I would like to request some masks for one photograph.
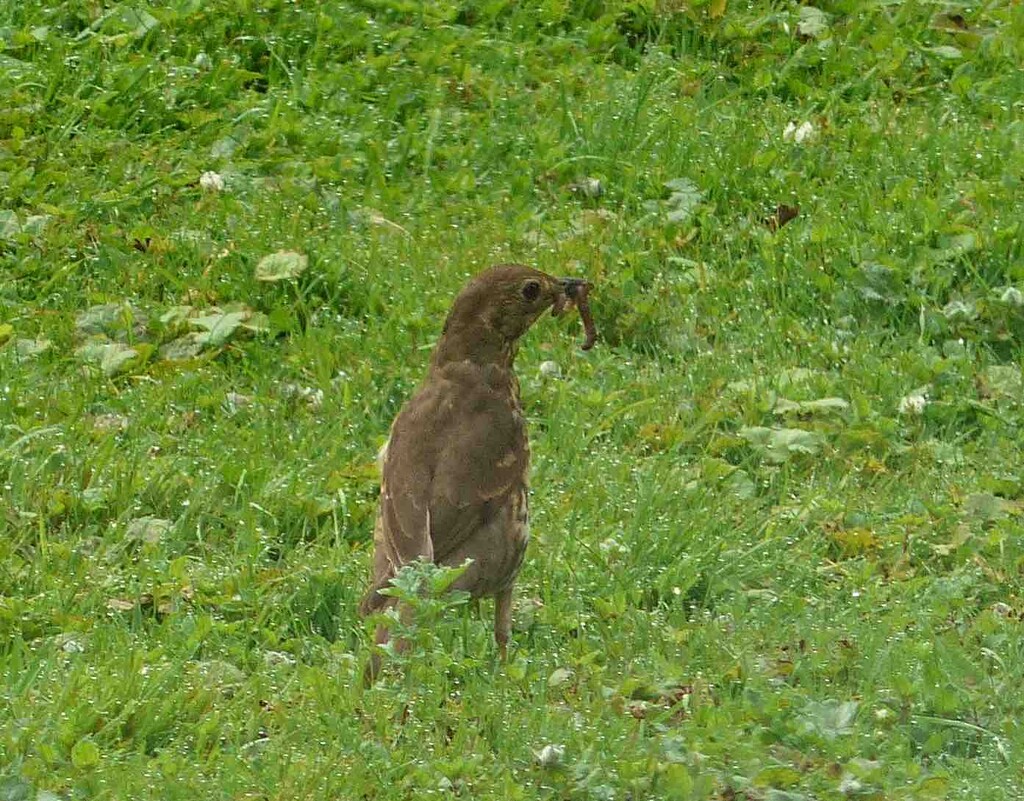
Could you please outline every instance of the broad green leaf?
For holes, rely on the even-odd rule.
[[[921,799],[944,799],[948,797],[950,781],[947,776],[940,774],[935,774],[924,778],[918,783],[914,789],[914,797]]]
[[[462,576],[468,569],[472,563],[473,559],[466,559],[463,564],[457,567],[446,567],[440,568],[430,576],[429,582],[429,586],[432,593],[439,595],[449,590],[458,578]]]
[[[155,17],[143,6],[124,6],[117,9],[101,30],[108,34],[126,33],[134,38],[141,38],[159,25],[159,20]]]
[[[778,376],[777,381],[777,385],[780,390],[785,390],[794,386],[802,386],[823,373],[812,369],[800,367],[795,367],[781,371]]]
[[[1003,518],[1017,509],[1014,503],[989,493],[983,492],[969,495],[964,499],[963,508],[967,515],[982,521],[989,521]]]
[[[821,702],[813,701],[807,704],[802,713],[801,717],[805,730],[815,732],[831,740],[837,737],[853,733],[853,725],[858,709],[858,702],[852,701],[840,702],[832,698]]]
[[[554,688],[562,686],[569,682],[573,678],[574,673],[571,669],[562,667],[556,669],[549,675],[548,686]]]
[[[7,209],[0,209],[0,239],[11,239],[21,231],[21,224],[15,212]]]
[[[672,193],[666,203],[669,210],[667,216],[670,222],[684,222],[690,218],[703,199],[703,194],[693,181],[685,177],[671,180],[664,184]]]
[[[150,544],[157,544],[172,527],[171,521],[160,518],[146,516],[129,521],[126,532],[126,537],[130,539],[137,539]]]
[[[80,336],[87,336],[97,334],[104,334],[122,339],[129,330],[138,337],[144,334],[148,320],[146,313],[128,302],[97,304],[76,314],[75,323],[76,333]]]
[[[80,769],[88,769],[96,767],[99,764],[101,756],[99,748],[96,743],[89,739],[81,739],[71,748],[71,762],[74,767]]]
[[[38,215],[31,215],[27,217],[21,227],[21,232],[29,234],[37,234],[41,233],[50,219],[52,215],[43,214]]]
[[[926,52],[930,53],[942,59],[949,60],[958,60],[962,58],[963,54],[959,48],[951,45],[940,45],[938,46],[921,48]]]
[[[105,341],[94,341],[85,344],[76,349],[75,354],[85,362],[98,365],[105,376],[111,377],[125,371],[136,358],[140,356],[139,351],[122,343]]]
[[[197,357],[203,349],[203,343],[199,340],[201,334],[194,332],[178,338],[161,346],[158,353],[160,358],[167,361],[185,361]]]
[[[235,332],[243,323],[250,314],[245,311],[234,311],[236,312],[213,313],[190,319],[190,323],[194,326],[204,330],[196,335],[196,341],[206,347],[219,347],[231,339]]]
[[[172,307],[166,310],[159,318],[160,323],[169,328],[173,329],[180,328],[186,325],[193,311],[193,307],[186,305]]]
[[[304,272],[308,265],[308,257],[295,251],[283,250],[264,256],[256,266],[255,273],[256,280],[266,282],[274,282],[296,278]]]
[[[682,799],[693,797],[694,780],[687,765],[673,762],[664,766],[659,778],[659,788],[665,792],[665,797]]]
[[[32,785],[27,782],[20,777],[18,775],[0,778],[0,801],[29,801],[32,797]]]
[[[1020,368],[1015,365],[992,365],[981,371],[981,383],[986,394],[991,397],[1009,399],[1021,402],[1024,392],[1024,379]]]
[[[829,31],[829,17],[824,11],[812,6],[802,6],[799,11],[798,31],[801,35],[817,39],[825,38]]]
[[[48,339],[32,339],[18,338],[15,343],[15,351],[20,359],[28,359],[33,358],[49,350],[52,344]]]
[[[701,476],[704,482],[712,486],[720,486],[740,499],[748,499],[756,496],[756,485],[746,471],[731,464],[723,459],[715,457],[707,457],[700,462]]]
[[[226,696],[230,696],[246,681],[246,674],[232,663],[217,659],[210,660],[193,663],[189,666],[189,671],[197,675],[206,689],[219,692]]]
[[[768,787],[785,788],[790,787],[800,782],[802,774],[794,768],[787,765],[772,765],[762,769],[754,779],[755,784],[764,787]]]
[[[849,409],[849,404],[846,400],[836,397],[829,397],[810,401],[791,401],[784,398],[778,398],[772,409],[773,413],[777,415],[795,414],[810,415],[818,415],[841,414]]]
[[[760,453],[771,463],[780,464],[786,461],[794,454],[806,454],[813,455],[820,452],[824,439],[822,435],[816,432],[790,428],[744,427],[736,433],[748,442],[754,450]]]

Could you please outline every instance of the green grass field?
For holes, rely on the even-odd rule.
[[[1016,801],[1024,796],[1024,382],[1024,5],[1010,0],[964,3],[829,0],[821,4],[587,0],[330,2],[28,0],[0,4],[0,801],[76,799],[707,799],[761,801],[948,799]],[[543,319],[525,340],[517,362],[533,440],[533,541],[518,585],[511,661],[497,664],[488,611],[425,600],[411,649],[369,690],[359,682],[371,636],[354,611],[367,579],[378,478],[374,458],[401,403],[416,388],[452,296],[474,271],[510,259],[590,281],[601,342],[583,354],[578,318]],[[778,226],[778,206],[800,207],[796,219]]]

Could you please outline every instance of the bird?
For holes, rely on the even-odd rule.
[[[529,538],[529,443],[514,364],[520,338],[548,309],[556,316],[573,305],[579,308],[587,334],[583,349],[593,346],[596,336],[586,299],[591,284],[579,278],[557,278],[522,264],[501,264],[485,270],[473,277],[455,298],[432,354],[424,381],[396,416],[381,455],[381,485],[373,537],[374,554],[370,586],[358,609],[363,617],[382,612],[396,601],[383,592],[402,567],[420,559],[449,567],[469,564],[450,589],[467,591],[471,598],[495,598],[494,637],[501,660],[506,660],[510,635],[513,586],[522,565]],[[367,681],[373,681],[381,666],[376,648],[367,669]],[[377,627],[376,641],[379,646],[390,638],[386,627]]]

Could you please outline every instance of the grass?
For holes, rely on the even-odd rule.
[[[1024,9],[1014,2],[759,4],[643,2],[313,3],[178,0],[152,4],[29,0],[0,7],[0,737],[0,798],[345,798],[1018,799],[1024,791],[1024,540],[1022,534],[1024,267]],[[512,661],[496,665],[486,615],[430,600],[406,664],[368,691],[358,681],[370,638],[354,609],[366,581],[376,489],[375,455],[397,410],[418,382],[452,296],[473,271],[511,259],[595,281],[592,303],[603,341],[582,355],[577,322],[542,320],[523,345],[518,364],[533,436],[533,541],[518,588]],[[279,249],[306,254],[309,266],[294,279],[256,281],[256,264]],[[797,219],[774,231],[763,223],[780,204],[800,207]],[[223,176],[223,192],[199,185],[206,170]]]

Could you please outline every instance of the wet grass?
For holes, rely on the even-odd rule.
[[[1019,5],[838,2],[812,6],[648,3],[102,3],[72,0],[0,7],[0,779],[0,798],[372,798],[1019,799],[1024,782],[1022,443],[1024,13]],[[533,436],[533,541],[519,586],[512,661],[496,665],[487,617],[431,601],[405,667],[368,691],[358,681],[369,638],[354,609],[365,585],[377,480],[373,461],[393,416],[418,381],[452,295],[472,272],[505,259],[592,279],[600,345],[583,355],[577,322],[543,321],[524,344],[518,364]],[[281,249],[309,257],[295,278],[257,281],[256,264]],[[800,210],[780,228],[779,205]]]

